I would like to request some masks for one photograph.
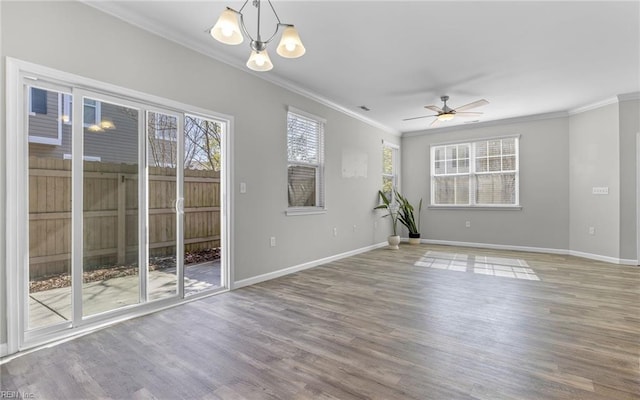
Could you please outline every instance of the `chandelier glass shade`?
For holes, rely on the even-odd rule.
[[[267,46],[276,36],[283,27],[280,41],[276,49],[277,54],[285,58],[298,58],[305,54],[306,50],[294,25],[290,24],[285,24],[281,22],[270,0],[266,0],[277,21],[276,29],[273,35],[266,40],[262,40],[260,30],[261,0],[252,0],[252,4],[257,10],[257,30],[256,38],[253,38],[246,28],[244,21],[244,17],[242,11],[250,0],[246,0],[242,7],[237,11],[228,7],[222,12],[215,25],[209,30],[212,37],[222,43],[230,45],[236,45],[241,44],[244,40],[245,36],[249,38],[250,42],[251,52],[249,59],[246,63],[247,67],[255,71],[268,71],[272,69],[273,65],[267,52]]]

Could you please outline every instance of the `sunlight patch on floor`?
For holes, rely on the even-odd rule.
[[[477,256],[464,254],[442,252],[428,251],[413,265],[417,266],[438,269],[443,269],[461,272],[469,272],[477,274],[488,275],[518,279],[539,281],[540,279],[530,267],[525,260],[500,257]]]

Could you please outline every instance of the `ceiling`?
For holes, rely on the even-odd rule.
[[[564,112],[613,98],[617,95],[640,91],[640,1],[571,1],[567,2],[479,1],[275,1],[274,6],[282,22],[295,24],[308,52],[300,59],[283,59],[275,53],[278,37],[268,48],[274,67],[272,71],[255,74],[326,101],[392,132],[408,132],[429,129],[432,118],[402,121],[406,118],[432,114],[424,105],[441,105],[440,95],[450,95],[449,106],[455,107],[483,98],[491,103],[477,110],[484,112],[481,117],[459,118],[437,125],[442,127],[549,113]],[[124,20],[247,71],[245,64],[250,52],[248,41],[236,46],[227,46],[216,41],[207,33],[225,6],[240,9],[241,1],[101,1],[87,3]],[[269,8],[263,9],[262,37],[269,36],[275,27]],[[248,29],[255,32],[255,10],[250,1],[244,12]],[[371,111],[360,110],[361,105],[368,107]]]

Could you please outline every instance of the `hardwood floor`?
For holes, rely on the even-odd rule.
[[[427,245],[402,245],[399,251],[380,249],[221,295],[211,297],[123,323],[59,345],[19,357],[0,367],[0,390],[33,394],[35,399],[113,398],[118,399],[154,398],[161,399],[490,399],[640,399],[640,267],[614,265],[572,257]]]

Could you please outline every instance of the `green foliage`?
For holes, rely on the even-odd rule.
[[[374,208],[374,210],[379,209],[387,209],[388,214],[382,217],[391,217],[392,226],[393,232],[393,236],[397,235],[398,209],[398,205],[396,202],[392,202],[390,198],[386,196],[382,190],[379,190],[378,193],[379,199],[383,203]]]
[[[415,217],[415,209],[411,204],[406,197],[402,196],[397,190],[394,190],[395,196],[399,206],[398,211],[398,220],[408,229],[411,234],[420,234],[420,217],[422,206],[422,199],[420,199],[417,212],[418,216],[417,223]]]

